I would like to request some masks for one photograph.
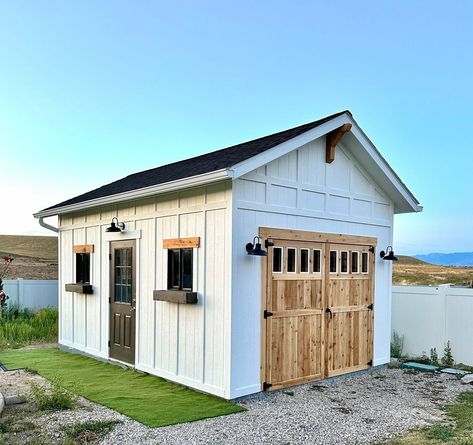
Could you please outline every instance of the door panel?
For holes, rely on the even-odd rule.
[[[312,247],[323,252],[323,244],[313,243],[309,246],[305,243],[274,240],[276,250],[281,249],[282,255],[277,252],[278,260],[274,262],[274,248],[270,248],[268,253],[267,298],[267,309],[272,315],[266,319],[267,339],[267,354],[266,381],[271,382],[273,389],[309,380],[321,378],[324,371],[322,342],[323,336],[323,309],[322,305],[323,285],[323,276],[321,272],[313,272]],[[279,259],[282,256],[282,267],[279,267]]]
[[[111,251],[110,272],[111,276],[110,295],[110,344],[109,353],[110,357],[127,363],[134,364],[135,360],[135,310],[136,306],[135,281],[135,241],[119,241],[111,243]]]

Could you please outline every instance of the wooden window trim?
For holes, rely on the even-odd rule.
[[[188,238],[183,238],[163,239],[163,249],[170,249],[177,250],[175,249],[196,248],[200,248],[200,237],[186,237]]]

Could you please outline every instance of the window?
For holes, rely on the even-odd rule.
[[[309,271],[309,249],[304,248],[300,248],[300,272],[303,273],[308,273]]]
[[[76,283],[90,283],[90,253],[76,253]]]
[[[313,272],[316,273],[320,273],[321,271],[321,250],[319,249],[314,249],[313,252]]]
[[[282,273],[282,263],[283,265],[282,258],[282,248],[280,247],[274,247],[273,250],[273,273]]]
[[[188,290],[192,290],[193,282],[193,249],[168,249],[168,289]]]
[[[340,254],[340,273],[344,273],[347,274],[348,272],[348,251],[341,251]]]
[[[287,248],[287,270],[286,268],[287,273],[296,273],[296,249],[294,248]]]
[[[114,266],[115,270],[114,277],[114,302],[131,304],[132,300],[133,287],[132,278],[132,247],[127,247],[125,248],[118,248],[114,249]]]
[[[362,252],[362,257],[361,270],[362,274],[368,274],[369,270],[368,256],[368,252]]]
[[[337,273],[338,253],[338,251],[334,251],[332,250],[330,251],[329,262],[329,272],[332,273]]]
[[[359,252],[355,251],[352,252],[351,265],[351,270],[352,274],[358,274],[359,272]]]

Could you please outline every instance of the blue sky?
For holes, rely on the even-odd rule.
[[[346,108],[351,110],[358,122],[425,207],[422,214],[395,217],[395,251],[403,253],[473,251],[473,206],[468,202],[473,190],[473,56],[473,3],[469,1],[445,2],[383,2],[375,1],[353,2],[231,2],[20,1],[0,1],[0,166],[3,185],[0,194],[3,217],[0,223],[0,233],[44,233],[31,216],[33,212],[127,174],[222,147],[304,123]]]

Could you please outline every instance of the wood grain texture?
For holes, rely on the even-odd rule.
[[[189,237],[185,238],[163,239],[163,248],[167,249],[190,248],[196,248],[200,247],[200,237]]]
[[[92,244],[84,244],[82,245],[74,245],[74,253],[93,253],[94,251],[94,245]]]

